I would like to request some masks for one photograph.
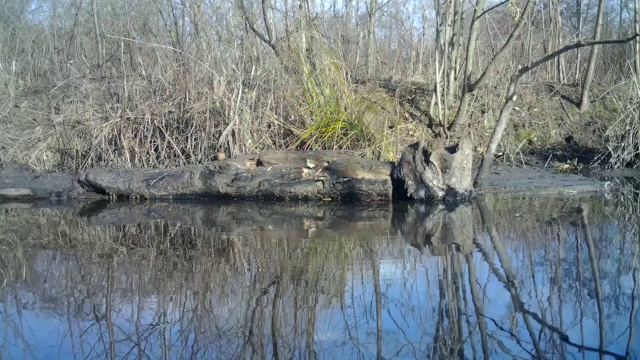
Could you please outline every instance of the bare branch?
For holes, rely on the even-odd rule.
[[[271,35],[267,34],[267,35],[262,34],[254,25],[250,18],[247,10],[244,3],[244,0],[240,0],[239,3],[245,22],[251,30],[260,40],[266,44],[279,56],[279,50],[275,43],[272,40]],[[270,30],[270,29],[266,20],[266,14],[262,14],[265,16],[265,25],[269,34]],[[264,0],[263,2],[263,13],[264,11]]]
[[[478,19],[485,15],[496,8],[497,8],[509,2],[509,0],[505,0],[501,2],[496,4],[488,9],[484,11],[477,16],[477,20]]]
[[[268,16],[268,12],[269,4],[268,5],[269,0],[262,0],[262,14],[267,37],[269,41],[269,44],[274,44],[274,38],[270,23]]]
[[[620,39],[593,40],[591,41],[579,41],[573,44],[568,45],[561,48],[533,62],[526,66],[519,69],[516,74],[519,77],[541,65],[548,61],[549,61],[571,50],[598,45],[617,44],[622,44],[630,42],[639,37],[640,37],[640,34],[636,34],[629,37]]]
[[[525,7],[516,26],[511,33],[508,38],[500,49],[492,58],[483,72],[480,76],[476,81],[469,85],[468,92],[472,92],[476,90],[484,81],[486,77],[493,69],[497,65],[497,60],[501,58],[506,52],[515,38],[518,36],[520,31],[524,25],[527,21],[528,11],[531,5],[532,1],[528,0],[525,5]]]
[[[484,155],[483,155],[480,166],[475,178],[474,184],[475,190],[482,190],[484,179],[493,161],[495,152],[509,121],[510,115],[518,95],[516,95],[519,81],[526,73],[568,51],[585,47],[609,44],[622,44],[630,42],[639,37],[640,33],[635,35],[621,39],[598,40],[588,41],[580,41],[557,50],[533,62],[526,66],[519,68],[512,77],[507,91],[507,95],[491,138]]]

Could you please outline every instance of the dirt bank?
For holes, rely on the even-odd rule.
[[[528,166],[530,167],[500,167],[492,169],[488,178],[485,192],[525,192],[535,194],[571,194],[609,190],[610,184],[595,177],[589,177],[573,174],[560,174],[549,168],[539,168]]]
[[[12,198],[18,198],[24,200],[63,200],[79,198],[94,197],[99,195],[85,191],[77,182],[75,174],[63,172],[35,171],[25,167],[0,167],[0,201]]]

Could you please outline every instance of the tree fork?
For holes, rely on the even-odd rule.
[[[502,58],[528,20],[527,18],[533,6],[531,5],[532,1],[527,1],[515,27],[503,45],[493,57],[477,80],[473,82],[471,80],[471,74],[473,71],[473,66],[472,57],[475,50],[475,38],[471,38],[472,32],[475,37],[475,30],[470,31],[465,68],[465,75],[462,93],[457,112],[455,117],[448,128],[449,132],[455,132],[456,128],[465,124],[468,120],[466,116],[471,93],[478,89],[486,80],[488,75],[495,67],[498,60]],[[472,20],[472,28],[479,18],[496,7],[483,12]],[[501,2],[497,6],[502,4]]]
[[[640,34],[637,33],[627,38],[591,41],[579,41],[573,44],[566,46],[535,61],[524,67],[519,68],[512,77],[508,88],[506,98],[497,123],[495,127],[490,141],[482,158],[480,167],[475,177],[474,186],[475,190],[482,190],[483,186],[483,181],[493,160],[497,146],[500,141],[504,131],[507,127],[509,118],[515,102],[517,98],[517,88],[520,80],[526,73],[547,62],[554,59],[568,51],[585,47],[610,44],[622,44],[630,42],[640,37]]]

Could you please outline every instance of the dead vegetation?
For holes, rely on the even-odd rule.
[[[470,5],[460,1],[435,3],[358,1],[312,3],[304,0],[298,4],[276,1],[243,1],[215,5],[197,0],[178,3],[136,2],[119,8],[104,1],[78,4],[72,1],[41,2],[30,7],[14,0],[7,0],[0,21],[4,29],[0,41],[0,164],[25,164],[38,169],[79,169],[98,166],[127,167],[168,167],[212,161],[218,153],[235,154],[285,148],[324,149],[351,149],[366,157],[396,160],[406,144],[435,137],[471,137],[477,152],[482,154],[501,110],[510,74],[532,59],[561,48],[571,38],[588,39],[596,9],[574,9],[574,2],[553,4],[543,10],[528,0],[485,8],[484,0]],[[499,146],[506,160],[516,164],[532,149],[553,147],[572,135],[581,146],[609,153],[600,162],[615,167],[638,165],[634,115],[637,119],[638,91],[609,91],[633,87],[634,69],[626,65],[635,57],[631,42],[602,53],[597,60],[590,112],[577,113],[582,96],[585,49],[579,48],[547,62],[522,78],[525,89],[544,84],[562,88],[574,83],[577,91],[566,98],[555,92],[541,97],[524,89],[512,115],[516,120]],[[613,14],[605,16],[603,38],[629,34],[631,18],[619,21]],[[562,23],[557,10],[566,5],[578,23]],[[585,127],[599,130],[583,141]],[[614,102],[614,110],[602,106]]]

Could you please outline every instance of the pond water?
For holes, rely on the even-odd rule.
[[[638,358],[640,351],[638,301],[640,197],[632,190],[605,197],[529,197],[519,194],[483,196],[473,204],[447,208],[412,204],[358,205],[239,203],[140,203],[45,204],[31,209],[28,204],[0,204],[0,354],[2,359],[224,359],[335,359],[472,358],[513,359],[552,358]]]

